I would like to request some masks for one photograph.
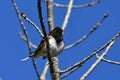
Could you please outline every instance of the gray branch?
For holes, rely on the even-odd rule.
[[[60,78],[65,78],[66,77],[77,70],[78,69],[84,65],[82,64],[86,64],[84,63],[89,60],[91,58],[96,54],[103,50],[104,49],[112,42],[116,40],[120,35],[120,33],[116,34],[118,35],[114,35],[116,36],[114,37],[109,41],[101,47],[100,48],[96,50],[88,56],[85,58],[80,62],[78,62],[64,70],[60,71],[61,74],[65,74]]]
[[[53,5],[53,0],[46,0],[47,4],[47,15],[49,28],[50,31],[54,29],[55,25],[54,24],[54,18]]]
[[[120,65],[120,62],[115,61],[103,58],[102,60],[109,63],[113,64]],[[99,58],[98,54],[96,54],[96,57]]]
[[[52,53],[54,53],[50,50],[49,43],[46,32],[44,22],[43,23],[42,11],[41,0],[38,0],[38,12],[41,25],[44,35],[44,38],[47,42],[48,58],[48,59],[50,66],[50,71],[52,79],[53,80],[61,80],[60,77],[59,71],[57,70],[59,70],[58,65],[58,58],[56,57],[52,57]],[[52,0],[48,0],[48,1],[49,6],[46,7],[50,7],[51,5],[50,6],[49,1],[53,1]],[[51,25],[48,26],[51,28]],[[49,15],[49,14],[48,13],[48,15]]]
[[[27,21],[31,24],[33,25],[33,26],[37,31],[37,33],[38,31],[40,35],[43,39],[44,35],[43,36],[42,32],[36,24],[27,17],[25,13],[21,13],[21,16]]]
[[[15,9],[18,19],[21,25],[23,31],[26,38],[27,45],[30,53],[32,53],[32,52],[29,42],[28,34],[25,26],[22,20],[22,18],[20,14],[19,10],[15,1],[16,0],[12,0],[13,5]],[[34,68],[35,71],[39,80],[41,80],[40,77],[40,73],[38,71],[35,60],[34,59],[33,57],[32,60],[32,61]]]
[[[106,49],[102,54],[96,61],[89,69],[84,75],[83,73],[83,76],[79,79],[81,80],[85,80],[86,77],[99,65],[97,64],[101,64],[100,63],[104,57],[105,55],[106,57],[106,55],[112,46],[114,44],[115,40],[111,42]]]
[[[49,66],[49,65],[48,61],[47,61],[44,68],[43,72],[41,76],[41,80],[46,80],[46,76],[48,72]]]
[[[101,20],[94,26],[92,28],[90,31],[77,41],[76,42],[65,47],[64,50],[71,48],[79,44],[86,39],[87,39],[87,37],[91,35],[99,26],[100,28],[100,26],[104,20],[108,17],[109,13],[110,12],[106,12]]]
[[[64,32],[66,28],[67,27],[68,21],[70,17],[71,12],[73,3],[74,0],[70,0],[68,7],[68,9],[63,23],[62,28]]]
[[[18,34],[20,38],[24,40],[26,43],[27,40],[25,36],[20,32]],[[30,47],[36,49],[37,49],[37,46],[33,44],[33,43],[29,41]]]
[[[101,2],[101,0],[96,0],[98,1],[93,1],[93,2],[81,5],[72,5],[72,8],[81,8],[93,6]],[[57,7],[64,8],[68,8],[70,6],[68,5],[61,4],[57,3],[55,3],[53,4]]]

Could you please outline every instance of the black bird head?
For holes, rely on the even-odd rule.
[[[50,33],[51,36],[53,36],[58,44],[63,40],[63,33],[62,35],[63,30],[59,27],[55,27]]]

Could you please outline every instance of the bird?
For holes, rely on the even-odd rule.
[[[56,27],[48,34],[47,38],[49,42],[49,47],[52,52],[51,56],[57,56],[63,51],[65,42],[64,43],[63,35],[63,31],[60,27]],[[44,38],[42,41],[41,39],[40,45],[39,43],[38,48],[27,57],[21,60],[22,61],[24,61],[30,58],[31,57],[36,58],[43,57],[44,60],[47,56],[48,57],[47,42]]]

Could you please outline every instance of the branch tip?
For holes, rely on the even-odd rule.
[[[22,12],[21,15],[23,18],[26,18],[26,14]]]
[[[118,34],[120,37],[120,32]]]
[[[110,12],[109,11],[105,13],[104,16],[104,17],[108,17]]]

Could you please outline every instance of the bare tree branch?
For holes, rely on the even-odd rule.
[[[43,31],[44,37],[45,39],[47,36],[47,34],[45,28],[44,21],[42,15],[42,11],[41,0],[38,0],[38,8],[39,20]]]
[[[46,80],[46,76],[49,68],[49,65],[48,60],[46,63],[42,74],[41,77],[42,80]]]
[[[64,50],[71,48],[77,45],[83,41],[96,30],[102,23],[108,16],[109,14],[109,12],[106,12],[101,20],[94,26],[92,28],[90,31],[77,41],[74,43],[70,45],[65,47]]]
[[[71,12],[73,3],[74,0],[70,0],[68,7],[68,9],[63,23],[62,27],[63,31],[66,29],[68,22]]]
[[[51,56],[53,52],[50,50],[49,43],[46,32],[43,20],[42,15],[41,1],[42,0],[38,0],[38,10],[40,22],[43,30],[45,40],[47,41],[47,45],[48,55],[48,59],[50,66],[50,71],[52,79],[53,80],[61,80],[60,77],[60,75],[58,69],[58,58],[57,57],[53,57]],[[51,26],[51,25],[50,24],[50,26]]]
[[[85,80],[86,77],[95,69],[102,60],[105,55],[106,57],[106,55],[116,40],[115,40],[111,42],[106,49],[102,54],[96,61],[89,69],[84,75],[83,73],[83,76],[79,79],[81,80]]]
[[[81,8],[93,6],[101,2],[101,0],[99,0],[89,3],[81,5],[72,5],[72,8]],[[70,6],[68,5],[61,4],[57,3],[55,3],[53,4],[57,7],[64,8],[68,8]]]
[[[89,60],[91,58],[96,54],[100,52],[102,50],[106,48],[109,44],[117,39],[120,35],[120,33],[116,34],[118,35],[114,35],[116,36],[114,37],[109,41],[101,47],[100,48],[96,50],[88,56],[85,58],[80,62],[75,63],[73,66],[71,66],[64,70],[60,71],[61,74],[65,74],[60,78],[65,78],[66,77],[75,71],[79,68],[84,64],[85,64],[85,62]]]
[[[70,70],[66,72],[68,73],[65,73],[62,77],[61,75],[61,79],[62,79],[68,76],[74,72],[79,68],[77,67],[74,68]],[[82,64],[81,65],[82,67]],[[64,72],[64,71],[63,70],[63,72]]]
[[[58,57],[54,56],[56,57],[52,57],[53,64],[54,70],[53,74],[52,72],[53,80],[61,80],[59,67],[58,61]],[[50,62],[50,64],[51,64],[51,63]]]
[[[25,13],[21,13],[21,16],[27,21],[31,24],[33,25],[33,26],[37,31],[37,33],[38,31],[40,35],[43,39],[44,36],[38,26],[32,21],[27,17]]]
[[[22,34],[20,31],[18,34],[20,38],[24,40],[25,41],[27,41],[26,37],[23,35]],[[33,43],[29,41],[30,47],[36,49],[37,49],[37,46],[33,44]]]
[[[110,60],[103,58],[102,60],[109,63],[113,64],[120,65],[120,62]],[[98,53],[97,55],[96,53],[96,57],[99,59]]]
[[[28,34],[24,24],[20,15],[20,13],[16,3],[15,4],[15,0],[12,0],[13,5],[15,9],[17,16],[21,25],[23,31],[26,38],[26,40],[28,47],[30,53],[32,53],[32,51],[30,47],[28,36]],[[38,71],[34,58],[32,58],[32,62],[36,73],[39,80],[40,80],[40,73]]]
[[[54,23],[54,19],[53,6],[53,0],[46,0],[47,4],[47,14],[48,20],[49,30],[52,31],[53,30],[55,26]]]
[[[52,31],[54,29],[55,25],[54,24],[54,20],[53,7],[53,2],[54,4],[53,0],[46,0],[47,4],[47,13],[48,19],[49,31]],[[59,67],[58,62],[58,58],[56,55],[55,57],[51,57],[52,63],[49,63],[54,65],[51,66],[50,64],[51,75],[53,80],[62,80],[60,78]],[[52,51],[51,53],[53,53]],[[51,68],[52,67],[54,68]],[[53,73],[53,71],[54,71],[54,72]]]

